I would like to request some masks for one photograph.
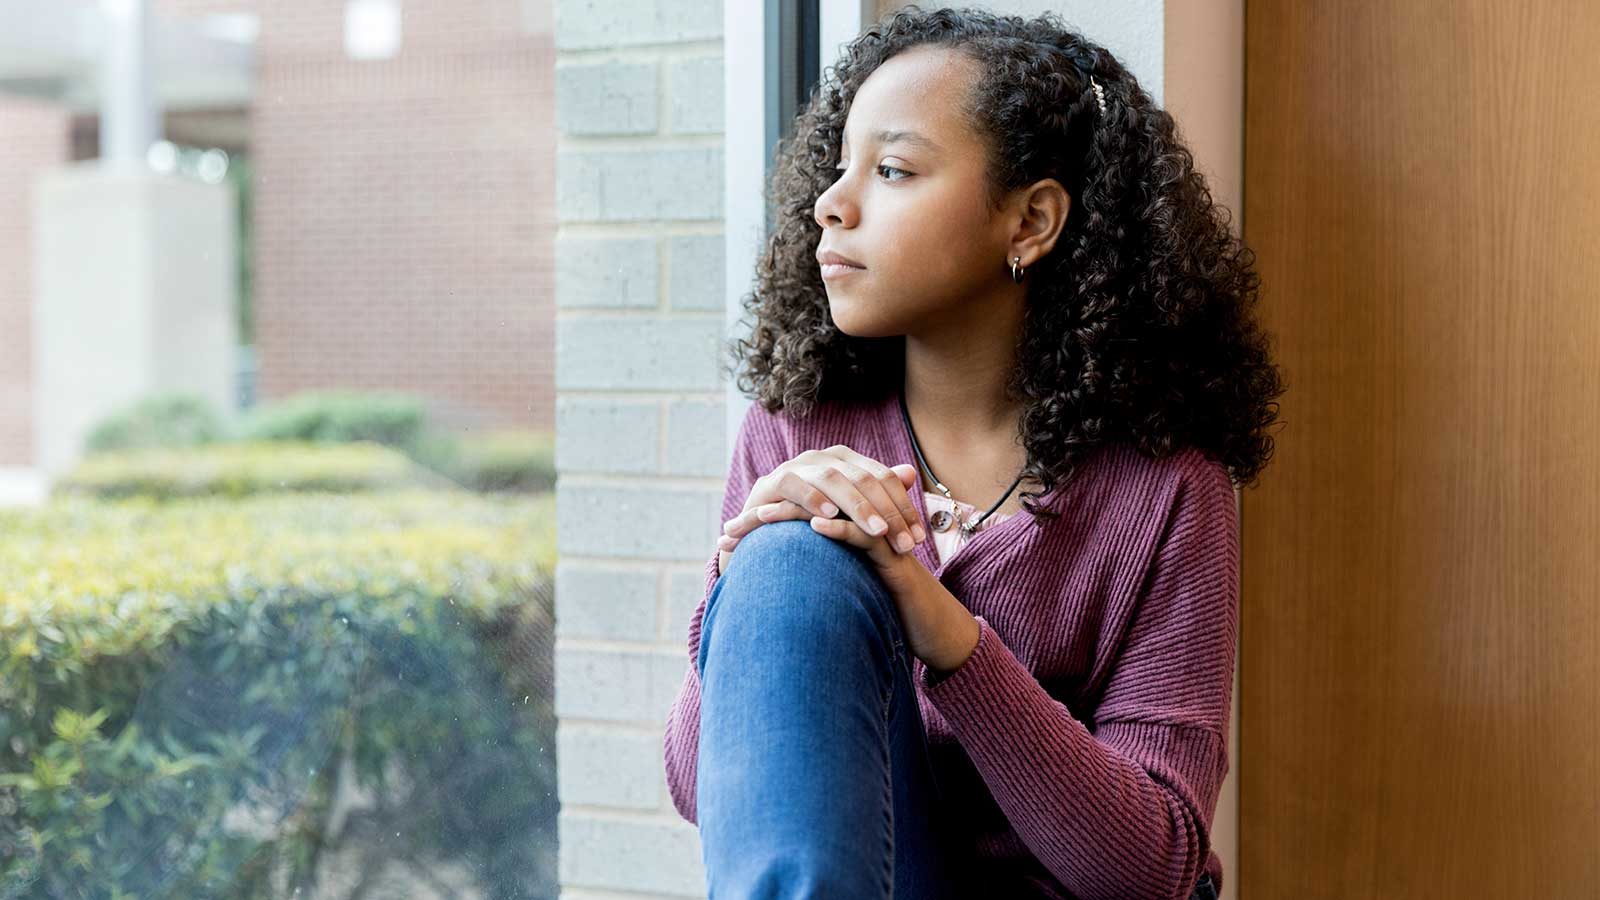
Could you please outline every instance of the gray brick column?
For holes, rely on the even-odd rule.
[[[556,290],[557,488],[558,530],[556,678],[562,898],[704,897],[704,879],[697,831],[674,812],[662,775],[661,734],[664,718],[687,664],[684,635],[703,586],[703,566],[715,544],[726,464],[725,381],[718,374],[718,344],[724,333],[722,3],[718,0],[558,0],[556,7]]]

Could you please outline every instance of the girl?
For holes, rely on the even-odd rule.
[[[678,813],[699,826],[711,897],[876,897],[1215,898],[1223,879],[1209,830],[1228,762],[1227,734],[1238,619],[1237,484],[1252,484],[1269,457],[1280,380],[1250,311],[1258,284],[1252,253],[1233,238],[1173,123],[1114,57],[1046,14],[1031,20],[980,11],[908,8],[861,34],[828,72],[780,153],[772,190],[778,217],[744,308],[755,315],[752,337],[732,345],[738,386],[756,399],[738,432],[722,507],[724,525],[688,635],[690,666],[666,720],[666,780]]]

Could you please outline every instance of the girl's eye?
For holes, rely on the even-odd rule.
[[[875,171],[881,172],[885,171],[896,172],[906,177],[911,177],[911,173],[899,169],[891,166],[881,164],[876,167]],[[846,167],[835,167],[836,178],[844,172]],[[887,180],[892,181],[904,180],[904,178],[887,178]]]

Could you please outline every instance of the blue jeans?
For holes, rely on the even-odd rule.
[[[702,683],[696,805],[710,900],[820,897],[919,898],[961,898],[949,825],[943,818],[898,609],[863,551],[815,532],[804,519],[761,524],[741,540],[707,600],[696,663]]]
[[[895,602],[863,551],[813,531],[806,520],[785,520],[759,526],[742,539],[706,602],[696,663],[701,683],[696,808],[710,900],[828,897],[939,900],[982,896],[993,893],[967,880],[974,868],[940,799],[913,681],[912,659]],[[1192,900],[1217,900],[1208,878],[1203,876]]]

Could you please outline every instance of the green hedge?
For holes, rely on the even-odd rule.
[[[555,482],[554,435],[548,431],[514,431],[508,430],[460,437],[454,441],[447,456],[441,459],[424,461],[445,475],[457,486],[470,490],[488,492],[536,492],[553,490]]]
[[[328,444],[265,441],[261,442],[103,452],[88,456],[55,483],[55,494],[86,494],[109,499],[137,495],[168,499],[208,495],[239,497],[266,492],[299,491],[351,492],[412,487],[448,487],[444,478],[416,464],[400,452],[374,443]]]
[[[348,495],[310,493],[109,502],[71,496],[31,510],[0,510],[0,893],[0,897],[278,898],[313,895],[319,860],[343,847],[391,855],[425,871],[442,860],[464,865],[486,898],[555,896],[556,788],[551,671],[554,501],[551,494],[506,501],[457,492],[399,491]],[[378,802],[332,827],[342,758]]]
[[[368,443],[389,446],[440,478],[430,480],[481,492],[533,492],[553,490],[555,479],[555,436],[548,430],[499,429],[482,434],[439,431],[430,426],[423,398],[399,392],[307,391],[253,409],[229,427],[206,399],[185,393],[153,394],[107,417],[95,426],[85,446],[91,458],[115,451],[196,448],[211,444],[318,446]],[[273,458],[241,450],[241,457],[219,457],[219,464],[235,469],[261,460],[265,469],[246,478],[255,485],[235,491],[221,477],[188,475],[178,457],[169,457],[150,484],[135,486],[127,493],[161,492],[171,497],[216,492],[251,493],[271,486]],[[356,472],[326,486],[335,490],[356,490],[386,486]],[[306,489],[318,489],[316,477],[296,475],[308,467],[293,460],[284,475],[290,483],[303,482]],[[183,484],[197,480],[217,485],[216,489],[184,489]],[[92,492],[114,497],[116,490],[89,486]],[[391,470],[399,465],[391,459],[374,464]],[[401,481],[430,481],[405,474]],[[109,465],[121,470],[129,464],[120,460]],[[351,470],[364,468],[358,460],[352,460]],[[99,480],[125,481],[120,475]]]
[[[207,399],[195,394],[167,392],[149,395],[106,417],[92,428],[85,440],[85,449],[89,452],[157,447],[183,447],[201,445],[227,439],[229,431],[214,405]]]
[[[242,418],[236,430],[237,438],[244,440],[284,440],[322,442],[372,441],[411,452],[424,440],[428,428],[426,406],[420,397],[404,393],[330,390],[304,392],[254,409]]]

